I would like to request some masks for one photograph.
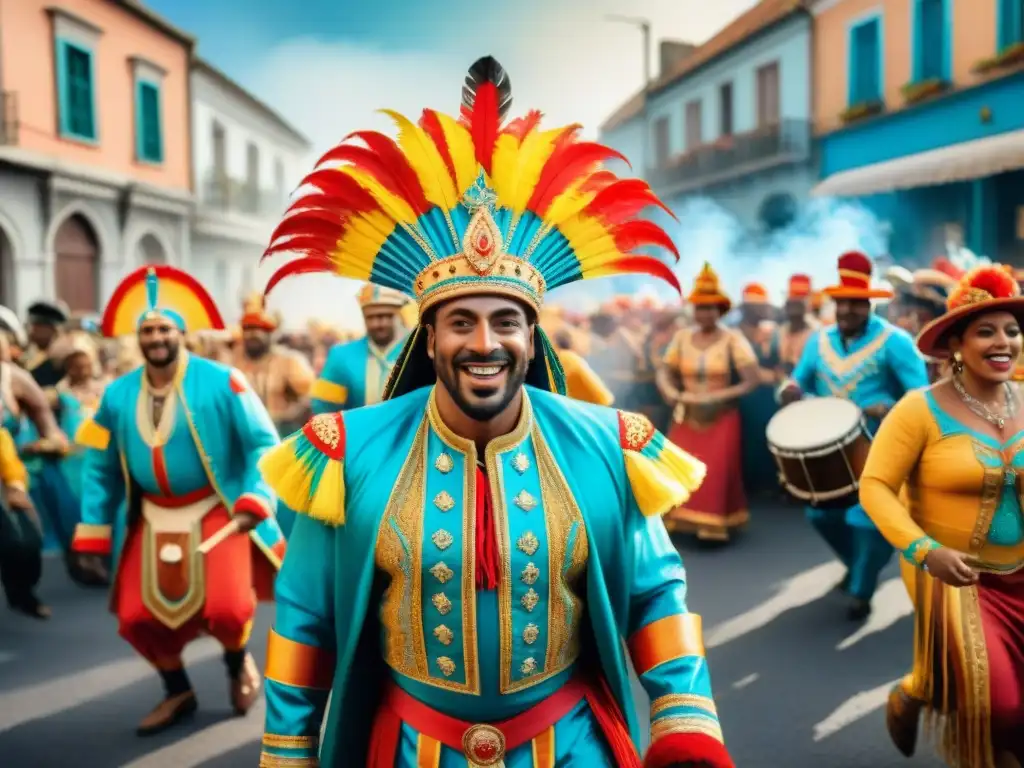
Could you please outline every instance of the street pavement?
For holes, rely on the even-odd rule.
[[[909,666],[912,636],[910,606],[893,564],[886,571],[870,621],[860,625],[845,620],[843,601],[829,592],[842,573],[794,507],[775,505],[755,511],[748,531],[727,548],[708,547],[683,539],[678,542],[689,572],[691,610],[702,614],[715,692],[726,739],[738,768],[940,768],[928,744],[922,743],[919,757],[905,761],[889,743],[884,726],[885,693]],[[189,667],[201,706],[192,722],[147,740],[135,737],[133,727],[161,696],[157,678],[117,636],[113,619],[106,611],[104,595],[72,586],[55,559],[48,562],[42,591],[56,612],[51,622],[37,622],[0,611],[0,765],[9,768],[220,768],[257,766],[263,714],[262,703],[245,718],[231,717],[220,651],[210,640],[199,641],[189,649]],[[273,608],[262,607],[251,647],[261,665]]]

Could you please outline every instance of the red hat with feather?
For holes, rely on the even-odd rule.
[[[918,349],[926,356],[940,358],[949,353],[948,343],[951,331],[957,326],[978,315],[996,311],[1008,311],[1024,321],[1024,302],[1019,285],[1009,270],[1001,265],[984,265],[967,272],[950,293],[946,303],[946,313],[924,326],[917,338]]]

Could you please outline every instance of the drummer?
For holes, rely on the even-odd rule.
[[[892,406],[908,391],[929,385],[925,364],[908,333],[872,312],[871,300],[892,298],[892,292],[871,286],[872,261],[861,252],[848,252],[838,258],[839,283],[824,290],[836,304],[836,324],[819,329],[807,343],[792,376],[780,386],[780,400],[786,405],[806,395],[837,397],[850,400],[863,410],[871,435]],[[847,568],[847,572],[836,588],[849,598],[848,617],[856,621],[865,619],[871,612],[871,600],[877,586],[879,573],[889,561],[893,551],[858,504],[845,510],[825,510],[808,507],[806,511],[810,522]]]

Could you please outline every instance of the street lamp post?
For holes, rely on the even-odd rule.
[[[626,24],[640,30],[642,34],[643,54],[643,101],[641,117],[642,123],[642,176],[646,176],[648,169],[651,165],[651,160],[649,155],[650,129],[648,121],[648,90],[652,82],[651,61],[652,31],[651,22],[646,18],[617,15],[606,15],[606,21],[617,23]]]

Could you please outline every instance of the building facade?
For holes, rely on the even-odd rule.
[[[191,196],[189,65],[194,41],[131,0],[0,0],[0,302],[20,310],[36,298],[57,296],[81,313],[99,310],[124,272],[144,262],[188,263]]]
[[[601,139],[628,155],[666,204],[678,211],[693,197],[710,198],[731,213],[741,227],[753,236],[790,224],[801,201],[807,197],[816,180],[811,143],[810,18],[798,3],[787,0],[763,0],[707,41],[663,65],[662,73],[648,88],[625,105],[602,126]]]
[[[194,173],[196,188],[196,207],[192,228],[191,271],[209,287],[227,319],[241,313],[241,300],[247,292],[262,287],[255,284],[257,262],[286,206],[288,196],[300,182],[311,149],[309,141],[279,115],[205,61],[197,60],[192,68]]]
[[[951,246],[963,246],[1001,262],[1024,263],[1024,8],[1024,0],[816,0],[809,5],[814,19],[815,127],[820,143],[822,180],[815,194],[861,199],[891,225],[890,248],[893,258],[923,264]]]

